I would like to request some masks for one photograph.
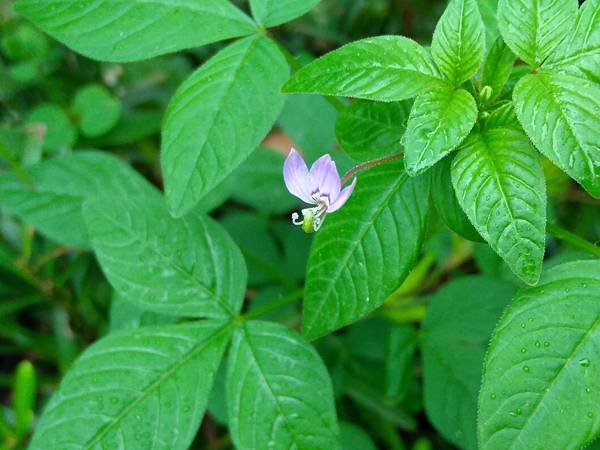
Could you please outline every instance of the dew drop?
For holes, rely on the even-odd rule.
[[[593,418],[593,412],[589,411],[587,414],[588,419],[589,418]]]
[[[497,398],[496,394],[494,393],[493,392],[490,396],[491,399],[494,400]]]
[[[521,353],[526,353],[527,351],[528,350],[524,347],[522,348],[521,349]]]
[[[535,347],[540,348],[541,346],[541,342],[539,341],[535,341]]]
[[[526,365],[523,367],[523,371],[526,372],[530,372],[530,367]]]
[[[591,387],[590,389],[589,387],[585,389],[585,392],[589,394],[590,392],[591,394]]]
[[[526,324],[524,322],[522,323],[521,324],[521,328],[526,328]]]
[[[549,347],[550,345],[551,344],[547,341],[544,342],[544,347]]]
[[[582,367],[589,367],[590,365],[590,360],[586,358],[584,358],[580,360],[579,363]]]

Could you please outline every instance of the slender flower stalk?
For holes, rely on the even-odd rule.
[[[322,225],[327,214],[335,212],[344,205],[352,193],[356,184],[356,177],[350,185],[342,189],[342,182],[335,163],[328,154],[321,157],[309,169],[300,154],[293,147],[285,161],[283,171],[284,181],[289,192],[308,204],[315,205],[314,207],[302,209],[302,219],[296,211],[292,216],[292,222],[296,225],[301,226],[305,232],[310,233],[318,231]]]

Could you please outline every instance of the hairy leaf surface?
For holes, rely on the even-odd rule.
[[[345,206],[329,216],[314,240],[308,264],[304,303],[303,333],[310,339],[319,337],[357,320],[376,308],[393,292],[398,288],[410,270],[418,254],[425,231],[429,192],[429,180],[423,177],[410,179],[402,167],[402,161],[395,161],[371,169],[359,177],[354,193]]]
[[[543,448],[572,449],[581,448],[595,439],[600,431],[599,413],[597,406],[600,401],[600,272],[600,260],[568,262],[557,266],[544,273],[538,286],[523,289],[512,302],[497,327],[485,363],[483,383],[479,399],[479,437],[481,448],[501,448],[510,450]]]
[[[111,334],[90,347],[77,360],[62,381],[60,387],[46,407],[36,428],[30,450],[96,450],[104,448],[115,448],[133,450],[161,449],[186,450],[194,438],[205,409],[215,372],[218,367],[230,334],[230,327],[217,322],[197,322],[183,325],[142,328],[138,330]]]
[[[283,105],[284,97],[278,92],[288,76],[289,69],[282,54],[274,43],[266,37],[255,36],[243,39],[221,50],[185,81],[175,94],[167,110],[163,130],[161,164],[165,181],[165,191],[171,211],[178,216],[188,211],[206,194],[242,163],[259,144],[271,128]]]
[[[296,333],[279,324],[251,320],[236,332],[229,357],[227,379],[227,397],[229,424],[234,442],[238,450],[261,450],[265,449],[282,450],[293,448],[300,450],[339,450],[339,434],[331,382],[328,372],[315,349]]]
[[[400,36],[382,36],[355,41],[329,53],[299,70],[284,86],[284,92],[295,93],[313,93],[326,95],[354,97],[379,101],[396,101],[410,98],[445,84],[427,51],[414,41]]]

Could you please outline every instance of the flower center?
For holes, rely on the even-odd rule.
[[[306,233],[313,233],[319,230],[325,218],[329,204],[329,197],[320,195],[318,192],[312,196],[316,206],[312,208],[306,208],[301,211],[303,217],[301,221],[299,215],[296,211],[292,215],[292,222],[294,225],[301,226]]]

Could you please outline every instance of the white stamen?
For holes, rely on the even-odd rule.
[[[295,211],[292,215],[292,223],[295,225],[299,226],[303,224],[304,222],[304,220],[299,221],[299,214],[296,212]]]

